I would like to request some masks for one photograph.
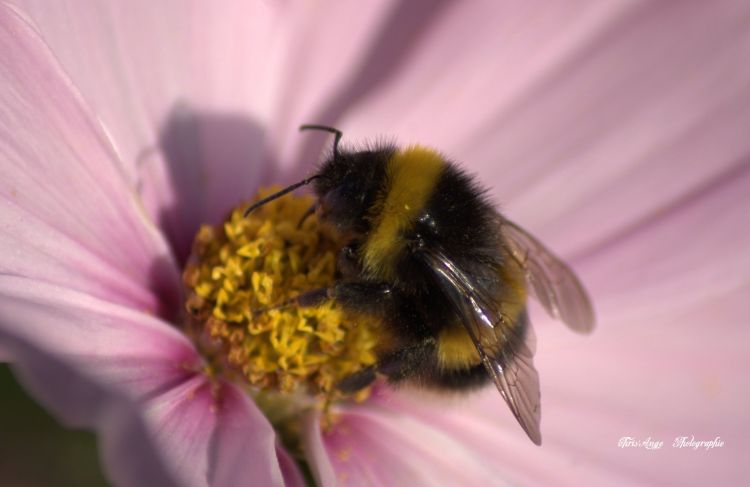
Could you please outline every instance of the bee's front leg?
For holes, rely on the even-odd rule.
[[[353,279],[360,275],[362,267],[358,254],[358,249],[359,243],[355,241],[347,245],[341,249],[337,256],[336,271],[343,279]]]
[[[282,309],[292,307],[313,307],[321,304],[328,299],[330,299],[329,293],[331,288],[318,288],[300,294],[294,297],[271,306],[253,309],[252,312],[255,316],[268,312],[268,311]]]
[[[390,307],[392,287],[386,283],[361,281],[339,281],[329,287],[315,289],[304,292],[294,297],[272,306],[252,310],[255,315],[272,310],[295,306],[302,307],[312,307],[317,306],[330,299],[334,300],[346,308],[353,309],[363,312],[378,313]]]
[[[330,288],[329,297],[337,302],[346,309],[354,310],[360,312],[380,316],[392,310],[394,297],[394,288],[389,284],[381,282],[352,280],[353,281],[340,281]]]

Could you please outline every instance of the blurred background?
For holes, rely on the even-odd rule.
[[[62,426],[31,399],[25,393],[16,381],[9,367],[5,364],[0,364],[0,444],[0,475],[3,487],[68,486],[103,486],[108,485],[99,467],[95,436],[90,432],[70,430]]]

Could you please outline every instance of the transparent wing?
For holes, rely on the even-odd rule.
[[[557,257],[539,241],[525,230],[509,220],[501,219],[500,224],[503,237],[510,253],[525,270],[526,278],[531,292],[551,316],[561,320],[574,330],[580,332],[590,332],[595,324],[595,317],[592,305],[585,289],[570,267]]]
[[[533,357],[535,349],[535,338],[524,312],[520,318],[514,321],[502,315],[499,305],[494,297],[486,295],[467,274],[438,250],[424,251],[425,260],[435,275],[441,288],[454,306],[477,349],[483,363],[510,409],[531,440],[537,445],[541,444],[540,421],[540,391],[538,374],[533,364]]]

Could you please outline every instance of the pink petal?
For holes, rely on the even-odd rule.
[[[157,394],[170,384],[185,381],[201,364],[201,360],[191,343],[171,325],[142,313],[72,290],[27,278],[4,275],[0,277],[0,327],[9,339],[17,340],[63,361],[96,382],[121,391],[136,399],[145,399]],[[21,361],[14,346],[3,346],[14,362]],[[67,414],[76,415],[75,409],[71,409]]]
[[[573,53],[626,9],[626,2],[607,2],[579,1],[575,8],[565,5],[541,5],[527,2],[510,4],[494,2],[446,3],[439,15],[430,16],[431,22],[423,26],[416,17],[408,28],[418,24],[422,35],[414,43],[402,46],[404,60],[397,66],[398,71],[371,96],[362,100],[347,112],[342,125],[353,138],[370,137],[383,133],[394,134],[403,143],[423,143],[450,151],[458,149],[472,136],[487,130],[486,124],[542,80],[558,62]],[[501,153],[480,161],[466,159],[469,164],[498,164]],[[503,139],[501,132],[486,133],[488,142]]]
[[[279,84],[276,74],[279,55],[278,24],[284,9],[267,2],[225,2],[218,6],[199,2],[151,2],[144,0],[125,4],[75,1],[45,2],[20,0],[14,3],[26,10],[64,68],[105,125],[114,142],[131,186],[139,189],[148,214],[166,231],[180,261],[186,257],[194,234],[201,223],[217,223],[233,205],[254,195],[269,158],[265,155],[264,133]]]
[[[189,377],[185,364],[199,364],[199,360],[190,344],[170,326],[141,314],[77,292],[20,277],[0,276],[0,347],[6,351],[23,383],[43,405],[70,426],[91,428],[97,431],[101,442],[103,460],[113,481],[123,485],[173,485],[161,454],[154,446],[148,425],[135,402],[156,395]]]
[[[677,312],[701,302],[709,302],[747,286],[750,281],[750,227],[746,226],[748,195],[750,191],[750,161],[746,159],[737,169],[725,177],[704,183],[702,188],[664,211],[651,217],[640,226],[609,242],[592,250],[575,261],[592,290],[603,322],[615,327],[624,326],[649,327],[649,321],[642,318]]]
[[[189,254],[194,236],[201,224],[218,224],[225,219],[231,209],[254,196],[267,162],[263,155],[263,133],[260,126],[240,114],[221,114],[199,111],[187,106],[176,108],[166,122],[160,135],[159,150],[150,152],[145,157],[142,172],[141,195],[150,213],[167,237],[180,263],[184,263]],[[157,161],[164,156],[166,162]]]
[[[0,329],[0,342],[13,346],[16,363],[11,366],[24,386],[39,402],[69,425],[93,429],[98,434],[101,459],[109,480],[118,485],[149,485],[178,486],[175,478],[167,467],[160,452],[156,449],[150,432],[136,405],[124,394],[91,380],[79,371],[72,368],[63,360],[20,341],[9,338],[4,329]]]
[[[411,485],[493,485],[503,481],[464,445],[453,438],[404,414],[374,412],[361,407],[346,411],[341,411],[331,431],[320,433],[319,418],[315,418],[309,423],[306,442],[313,458],[312,466],[320,485],[370,485],[374,486]]]
[[[747,316],[745,303],[750,287],[750,282],[742,288],[650,318],[645,317],[641,323],[605,328],[591,338],[590,350],[583,354],[580,348],[570,347],[554,349],[552,338],[549,353],[539,361],[540,373],[549,376],[546,426],[550,440],[550,455],[562,456],[573,447],[582,457],[596,459],[619,470],[621,476],[652,484],[705,485],[708,481],[726,485],[741,484],[747,473],[743,463],[745,455],[741,447],[750,435],[750,427],[744,419],[750,401],[747,392],[750,382],[744,372],[748,364],[746,351],[743,346],[750,338],[750,332],[743,326]],[[620,436],[650,437],[664,441],[660,456],[644,449],[626,451],[601,447]],[[685,436],[707,441],[720,436],[726,443],[724,447],[710,451],[681,450],[671,447],[676,437]],[[587,441],[580,442],[570,438],[569,431],[588,431]],[[561,377],[573,378],[570,385],[562,382]]]
[[[465,444],[491,468],[503,473],[515,484],[548,485],[704,485],[712,482],[723,485],[740,485],[746,476],[744,443],[750,434],[750,426],[743,420],[750,401],[747,392],[750,383],[744,372],[747,366],[745,344],[750,338],[745,326],[748,286],[721,298],[645,322],[652,327],[639,326],[636,331],[602,327],[595,334],[574,345],[561,346],[547,328],[538,331],[540,347],[536,360],[542,382],[542,448],[537,448],[528,441],[494,389],[458,402],[401,394],[379,400],[380,405],[412,416]],[[674,439],[684,436],[698,440],[723,439],[725,446],[711,450],[672,447]],[[617,445],[622,437],[664,442],[660,449],[622,448]]]
[[[400,142],[434,145],[476,172],[511,216],[564,253],[576,253],[638,224],[711,179],[728,175],[750,149],[750,141],[744,128],[750,125],[750,66],[746,61],[750,47],[750,33],[746,27],[749,5],[742,2],[705,3],[639,2],[581,2],[576,9],[566,4],[540,6],[532,3],[464,2],[452,4],[450,12],[428,26],[423,38],[400,66],[400,71],[368,98],[350,109],[340,121],[334,120],[352,142],[385,134],[397,136]]]
[[[36,0],[15,0],[11,2],[27,13],[66,71],[102,120],[115,140],[128,174],[133,178],[144,151],[156,148],[161,128],[177,105],[186,103],[198,109],[239,112],[261,124],[268,115],[268,90],[274,89],[272,66],[273,31],[281,11],[273,5],[242,2],[228,2],[209,7],[203,2],[166,1],[157,3],[137,0],[126,5],[93,1],[61,1],[54,4]]]
[[[257,485],[281,485],[282,481],[273,428],[245,394],[226,384],[213,384],[201,373],[202,361],[184,336],[165,323],[138,312],[73,291],[24,278],[0,275],[0,346],[10,352],[15,366],[21,371],[23,382],[43,404],[70,425],[95,428],[102,439],[104,460],[113,479],[132,486],[135,464],[163,475],[165,468],[175,475],[181,485],[234,485],[252,478]]]
[[[177,272],[165,243],[143,217],[118,167],[118,160],[100,127],[39,37],[25,21],[7,7],[0,7],[0,50],[5,53],[0,60],[0,105],[4,109],[0,116],[0,164],[3,169],[3,179],[0,185],[0,221],[4,222],[0,242],[0,251],[4,256],[0,265],[0,272],[30,277],[59,284],[117,302],[153,312],[166,312],[175,305],[179,283]]]
[[[289,453],[281,446],[277,446],[277,455],[283,478],[285,487],[305,487],[307,484],[297,464]]]
[[[200,486],[230,486],[243,485],[276,486],[284,483],[275,445],[275,434],[272,427],[246,394],[227,384],[211,384],[203,377],[197,376],[149,402],[147,412],[150,422],[156,433],[156,443],[161,451],[168,455],[168,461],[181,480],[181,485]]]
[[[337,475],[334,469],[332,459],[324,443],[320,423],[321,418],[319,414],[308,414],[304,421],[303,440],[307,459],[317,484],[322,487],[338,485]]]
[[[513,129],[538,131],[536,140],[525,145],[523,153],[507,151],[497,145],[487,148],[486,154],[503,154],[505,160],[524,161],[526,181],[517,181],[505,197],[516,218],[535,224],[561,250],[584,252],[593,246],[647,222],[651,215],[667,210],[671,205],[697,191],[709,181],[727,177],[750,152],[750,142],[741,128],[750,124],[750,70],[744,60],[750,47],[750,36],[745,28],[749,5],[737,1],[711,5],[696,3],[684,4],[648,3],[623,20],[623,26],[595,45],[591,54],[566,66],[555,79],[554,87],[511,114]]]
[[[417,42],[432,20],[443,12],[445,2],[400,2],[390,0],[378,2],[342,2],[296,3],[284,19],[284,53],[276,111],[270,135],[283,165],[293,164],[302,172],[307,172],[313,167],[324,137],[302,136],[296,130],[302,123],[335,123],[341,114],[367,95],[396,72],[409,46]]]

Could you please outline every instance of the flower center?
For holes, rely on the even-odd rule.
[[[303,225],[297,225],[314,200],[310,196],[298,197],[289,195],[266,204],[244,218],[245,204],[233,210],[227,221],[218,227],[202,226],[195,237],[192,254],[183,275],[188,297],[186,306],[192,320],[192,328],[201,338],[202,345],[211,349],[212,366],[238,373],[259,391],[295,395],[302,393],[319,397],[327,404],[343,396],[335,387],[340,380],[375,362],[375,324],[372,319],[346,312],[334,301],[326,300],[314,307],[301,307],[288,302],[301,293],[328,287],[334,282],[336,255],[341,245],[321,228],[315,215],[305,219]],[[363,400],[370,393],[364,389],[354,399]],[[259,193],[259,198],[272,193],[270,188]]]

